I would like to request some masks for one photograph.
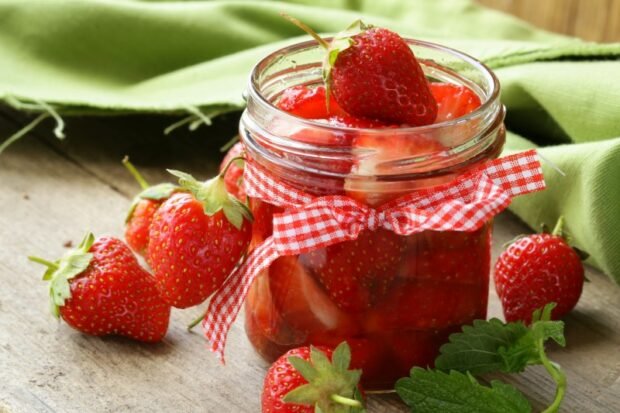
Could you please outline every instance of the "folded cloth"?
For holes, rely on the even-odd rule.
[[[300,40],[298,29],[278,16],[281,11],[296,16],[320,32],[338,32],[357,18],[398,31],[403,35],[437,42],[468,52],[494,68],[503,86],[502,99],[508,109],[508,151],[539,146],[541,154],[566,173],[566,178],[547,166],[548,191],[516,199],[511,209],[534,229],[544,222],[550,225],[562,214],[574,243],[591,254],[591,261],[620,283],[620,197],[620,44],[596,44],[539,30],[515,18],[479,6],[468,0],[365,0],[219,1],[43,0],[0,0],[0,100],[15,108],[64,114],[106,114],[142,112],[190,115],[187,121],[202,120],[243,107],[242,93],[252,66],[269,51]]]

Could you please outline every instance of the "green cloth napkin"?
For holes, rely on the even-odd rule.
[[[567,227],[575,244],[592,255],[590,261],[620,283],[620,165],[620,44],[593,44],[539,30],[515,18],[477,6],[468,0],[356,0],[236,1],[0,0],[0,99],[15,108],[62,115],[143,112],[187,115],[183,122],[202,121],[243,106],[242,93],[252,66],[267,52],[299,40],[300,31],[278,15],[282,11],[298,17],[320,32],[337,32],[357,18],[398,31],[404,35],[443,43],[474,55],[496,70],[503,87],[502,98],[508,109],[507,125],[510,131],[507,152],[541,145],[540,152],[567,175],[563,177],[546,163],[545,170],[549,190],[515,199],[511,209],[535,229],[543,222],[552,225],[561,213],[566,217]]]

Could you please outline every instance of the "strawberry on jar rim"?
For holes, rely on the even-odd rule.
[[[50,294],[52,314],[57,318],[61,317],[68,325],[83,333],[96,336],[119,335],[143,342],[156,342],[161,340],[167,332],[170,314],[170,306],[161,299],[153,277],[141,267],[128,247],[120,240],[110,237],[96,238],[89,232],[79,246],[68,252],[60,259],[52,262],[36,257],[28,257],[33,261],[48,267],[43,279],[50,282]]]
[[[125,225],[125,240],[132,250],[146,259],[149,239],[149,230],[153,217],[159,206],[175,192],[179,190],[179,187],[170,183],[163,183],[151,186],[142,176],[130,161],[126,155],[123,160],[123,164],[136,180],[142,189],[142,191],[134,197],[126,218]]]
[[[382,122],[418,126],[434,123],[437,113],[437,105],[430,91],[428,82],[420,65],[406,41],[397,34],[384,28],[376,28],[357,21],[344,31],[338,34],[328,43],[307,26],[298,20],[286,15],[282,16],[312,36],[326,51],[323,66],[323,74],[328,96],[332,93],[341,108],[349,114],[357,117],[378,120]]]
[[[551,318],[555,320],[560,319],[575,307],[581,295],[585,278],[583,266],[580,255],[586,254],[569,246],[563,232],[564,218],[560,217],[552,233],[534,234],[519,238],[500,255],[495,266],[494,278],[496,290],[502,304],[506,321],[511,322],[521,320],[529,324],[533,311],[551,302],[557,303],[551,314]]]
[[[261,399],[262,413],[337,413],[346,411],[352,413],[360,413],[364,411],[364,403],[358,383],[362,372],[358,370],[350,370],[349,366],[351,358],[350,348],[346,343],[342,343],[332,351],[329,347],[302,347],[291,350],[279,358],[269,369],[265,378]]]
[[[187,173],[176,171],[168,171],[178,177],[180,186],[187,192],[176,193],[163,203],[154,215],[149,234],[148,259],[154,271],[158,287],[164,300],[178,308],[186,308],[200,304],[219,288],[244,255],[250,242],[252,214],[245,204],[227,192],[224,180],[226,169],[216,177],[205,182],[200,182]]]

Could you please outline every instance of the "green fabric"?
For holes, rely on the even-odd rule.
[[[257,60],[273,49],[298,40],[299,30],[278,16],[281,11],[294,15],[321,32],[337,32],[359,17],[370,23],[390,28],[404,35],[443,43],[474,55],[495,69],[503,88],[502,98],[508,109],[507,125],[510,130],[507,151],[539,145],[541,153],[566,173],[565,178],[545,164],[548,191],[516,199],[511,209],[535,229],[542,222],[552,224],[561,213],[566,216],[568,229],[577,245],[591,254],[591,261],[620,283],[620,182],[620,44],[595,44],[538,30],[512,17],[474,5],[470,0],[332,0],[262,1],[150,1],[0,0],[0,100],[19,109],[49,111],[48,103],[59,114],[142,112],[188,114],[188,122],[243,107],[242,94],[250,69]]]

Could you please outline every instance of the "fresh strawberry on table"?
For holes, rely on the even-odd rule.
[[[433,96],[437,103],[438,109],[437,117],[435,122],[441,122],[458,118],[471,112],[480,107],[481,103],[479,96],[466,86],[449,83],[430,83],[430,89]]]
[[[28,257],[33,261],[49,267],[42,278],[50,282],[50,294],[52,314],[56,317],[62,317],[70,326],[83,333],[97,336],[118,335],[145,342],[156,342],[161,340],[167,332],[170,314],[170,306],[161,299],[154,278],[140,266],[129,248],[120,240],[110,237],[101,237],[95,240],[94,236],[89,233],[77,248],[68,252],[60,259],[52,262],[36,257]]]
[[[349,114],[357,117],[380,120],[387,123],[406,124],[413,126],[426,125],[434,122],[437,114],[437,105],[430,91],[428,83],[423,71],[407,42],[397,34],[386,29],[369,26],[357,20],[346,30],[336,35],[330,43],[320,37],[311,29],[300,21],[289,16],[285,17],[316,39],[326,51],[323,68],[323,74],[328,93],[332,93],[341,108]]]
[[[146,258],[149,239],[149,229],[154,215],[161,203],[170,197],[179,187],[170,183],[163,183],[152,186],[146,181],[126,156],[122,161],[124,165],[140,185],[142,189],[140,193],[136,195],[131,205],[126,217],[125,238],[129,246],[137,253]]]
[[[312,413],[316,412],[329,413],[347,412],[352,413],[364,411],[363,401],[358,384],[362,372],[358,370],[349,370],[351,355],[349,347],[346,343],[341,343],[334,351],[326,347],[302,347],[291,350],[278,359],[268,370],[263,386],[262,401],[262,413]]]
[[[385,229],[379,229],[375,231],[363,231],[357,239],[338,243],[319,250],[311,251],[300,256],[300,261],[317,279],[323,287],[334,304],[345,311],[354,313],[368,309],[385,295],[398,271],[405,245],[403,237]]]
[[[510,322],[520,320],[529,323],[532,312],[550,302],[556,302],[556,306],[551,313],[552,319],[560,319],[575,307],[581,295],[584,281],[584,268],[578,252],[569,245],[563,234],[563,218],[561,217],[552,233],[533,234],[519,239],[510,245],[500,256],[496,264],[494,277],[497,292],[502,304],[506,320]]]
[[[149,261],[154,271],[158,286],[163,298],[174,307],[185,308],[200,304],[218,289],[240,260],[245,252],[250,241],[252,215],[247,206],[235,197],[227,192],[224,180],[225,170],[216,177],[205,182],[200,182],[190,175],[179,171],[168,171],[179,178],[180,187],[188,192],[174,194],[162,204],[155,214],[150,228],[148,254]]]
[[[237,142],[227,152],[220,165],[220,173],[228,167],[224,176],[227,191],[238,199],[242,201],[246,198],[245,190],[243,186],[244,160],[239,158],[243,157],[244,149],[242,142]]]

